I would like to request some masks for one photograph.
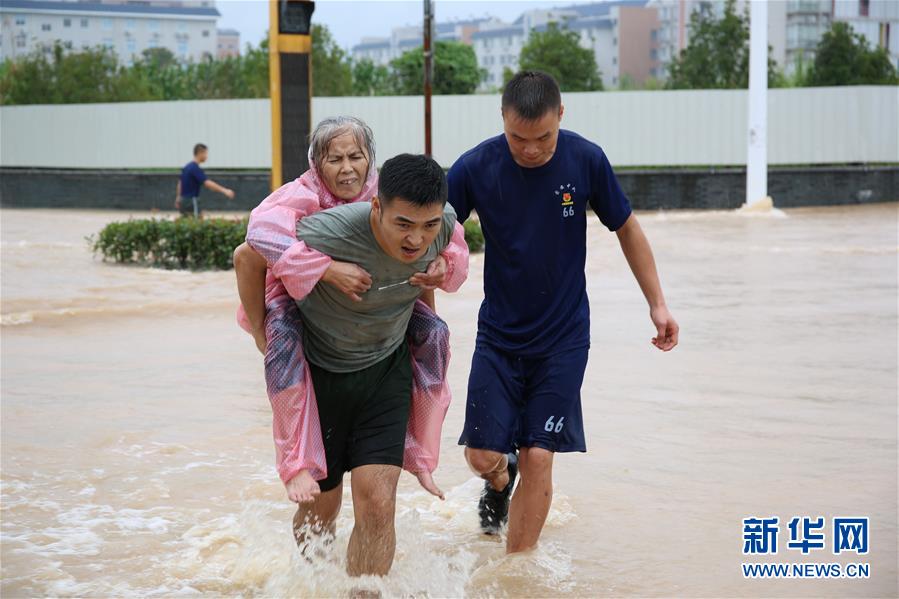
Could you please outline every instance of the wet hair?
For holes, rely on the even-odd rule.
[[[208,149],[206,145],[202,143],[198,143],[194,146],[193,151],[193,155],[195,156],[199,154],[199,153]]]
[[[423,155],[401,154],[386,161],[379,171],[379,199],[384,204],[389,204],[396,199],[401,199],[419,207],[435,204],[445,205],[448,194],[447,180],[443,168],[433,159]]]
[[[329,117],[319,122],[311,134],[309,140],[310,149],[314,166],[320,172],[329,150],[330,145],[334,139],[346,133],[351,133],[358,145],[365,153],[370,170],[375,160],[375,147],[373,133],[370,127],[360,119],[349,116],[339,116],[335,117]]]
[[[507,109],[511,109],[522,119],[526,121],[536,121],[550,111],[559,109],[561,105],[561,97],[559,85],[553,77],[546,72],[527,70],[518,72],[505,86],[502,97],[502,108],[504,115]]]

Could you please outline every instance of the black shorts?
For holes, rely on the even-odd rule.
[[[341,483],[344,473],[360,466],[376,464],[402,466],[406,434],[411,400],[412,368],[408,345],[405,341],[389,356],[372,366],[356,372],[335,374],[309,362],[317,403],[329,477],[318,482],[323,492],[334,489]]]

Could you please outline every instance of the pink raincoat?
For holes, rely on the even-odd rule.
[[[277,469],[284,484],[306,468],[317,481],[327,477],[326,461],[314,391],[302,344],[302,318],[294,300],[306,297],[322,277],[332,261],[329,257],[307,246],[296,238],[297,220],[321,210],[347,203],[331,195],[312,165],[305,174],[273,192],[251,213],[246,242],[265,258],[269,267],[266,278],[266,345],[265,368],[267,389],[273,412],[273,429]],[[413,473],[424,471],[433,472],[437,466],[442,425],[450,402],[450,393],[446,377],[450,354],[448,326],[423,302],[417,301],[406,333],[413,362],[412,400],[406,437],[403,468]],[[462,226],[457,224],[450,243],[443,253],[447,263],[447,275],[441,289],[455,292],[467,278],[469,253]],[[377,175],[373,167],[359,196],[350,202],[370,201],[377,189]],[[238,323],[249,332],[251,327],[242,306],[238,310]]]

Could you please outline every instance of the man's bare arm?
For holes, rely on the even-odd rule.
[[[650,308],[650,315],[658,334],[651,342],[662,351],[668,351],[678,344],[679,327],[671,315],[665,302],[652,251],[648,241],[633,213],[625,223],[616,231],[622,250]]]
[[[233,199],[235,194],[231,189],[222,186],[210,179],[205,179],[207,180],[203,183],[204,187],[222,194],[229,198],[229,199]]]
[[[239,296],[248,319],[258,348],[264,355],[266,350],[265,323],[266,310],[265,305],[265,283],[267,268],[267,264],[264,258],[247,244],[243,242],[235,251],[233,257]]]

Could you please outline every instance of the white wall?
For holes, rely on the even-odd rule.
[[[200,141],[210,147],[209,168],[270,167],[271,144],[269,105],[268,100],[207,100],[201,101],[153,102],[0,107],[0,166],[95,168],[156,168],[182,166],[191,159],[193,145]]]
[[[180,167],[191,158],[191,147],[198,141],[210,146],[209,168],[268,168],[270,164],[270,111],[268,100],[210,100],[170,102],[0,107],[0,166],[92,168],[149,168]],[[564,93],[565,114],[562,125],[600,143],[616,166],[670,165],[675,166],[744,164],[746,155],[746,92],[742,90],[707,90],[699,91],[610,92]],[[861,162],[899,162],[899,87],[860,87],[779,89],[769,92],[769,161],[773,164],[811,164]],[[399,152],[423,152],[423,102],[420,97],[314,98],[313,119],[348,113],[366,120],[375,132],[379,164]],[[445,166],[482,140],[502,132],[498,95],[464,96],[436,96],[433,101],[434,157]]]

